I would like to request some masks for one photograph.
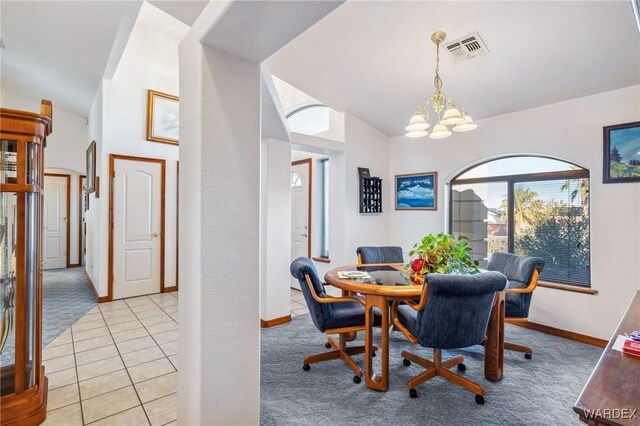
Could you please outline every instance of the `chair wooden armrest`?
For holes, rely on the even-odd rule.
[[[531,279],[527,287],[523,288],[509,288],[505,290],[505,294],[516,293],[529,293],[533,292],[537,285],[540,272],[540,268],[536,267],[534,271]]]
[[[355,302],[365,306],[365,302],[357,297],[349,296],[335,297],[331,296],[319,297],[316,293],[314,289],[313,285],[308,275],[305,275],[305,279],[306,281],[312,296],[315,301],[322,304],[332,303],[351,302]]]
[[[410,343],[414,344],[418,343],[417,337],[412,334],[400,321],[398,317],[398,308],[400,301],[396,300],[392,303],[391,312],[391,320],[394,327],[401,331],[405,336]],[[403,302],[408,306],[417,311],[423,310],[427,303],[428,295],[428,284],[426,281],[423,285],[419,303],[415,303],[414,301],[410,300],[404,300]]]
[[[394,327],[403,333],[404,335],[410,343],[414,344],[418,343],[418,339],[399,321],[398,316],[398,306],[401,301],[393,301],[391,309],[391,321]]]
[[[423,285],[419,301],[418,303],[412,300],[404,300],[403,302],[409,306],[413,309],[417,311],[424,309],[427,303],[428,295],[428,283],[423,281]]]

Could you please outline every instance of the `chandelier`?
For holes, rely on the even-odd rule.
[[[452,134],[451,130],[458,132],[463,132],[472,130],[478,127],[467,113],[462,108],[462,112],[457,108],[453,99],[441,91],[442,85],[442,81],[439,75],[439,53],[440,45],[445,39],[446,35],[443,31],[439,31],[432,34],[431,39],[436,46],[436,63],[434,83],[435,89],[435,93],[427,98],[422,105],[418,106],[410,120],[409,125],[405,128],[407,132],[406,136],[412,138],[417,138],[427,136],[434,139],[446,138]],[[426,130],[430,127],[429,118],[430,111],[429,106],[435,111],[437,119],[431,134]],[[453,126],[450,131],[448,126]]]

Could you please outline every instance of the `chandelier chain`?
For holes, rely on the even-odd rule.
[[[439,50],[440,42],[436,42],[436,64],[434,81],[434,85],[437,91],[441,90],[442,85],[442,81],[439,75]]]

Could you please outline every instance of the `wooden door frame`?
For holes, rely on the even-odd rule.
[[[113,270],[114,247],[113,238],[113,230],[114,214],[113,210],[114,204],[114,192],[115,160],[146,162],[161,164],[161,197],[160,202],[161,206],[160,227],[160,292],[164,294],[165,290],[165,190],[166,168],[166,160],[162,159],[114,154],[109,154],[109,221],[108,225],[109,233],[108,270],[108,301],[113,301],[113,283],[114,279]]]
[[[70,263],[70,220],[71,222],[70,213],[70,190],[71,176],[70,174],[48,173],[44,172],[44,177],[66,177],[66,194],[67,198],[66,203],[66,268],[77,266]],[[46,194],[46,184],[44,193]]]
[[[312,158],[303,159],[291,162],[291,167],[303,164],[308,163],[309,176],[308,187],[308,207],[307,205],[308,213],[308,238],[307,257],[311,258],[312,246],[312,206],[313,196],[312,189],[313,175]]]
[[[179,163],[179,159],[176,163],[176,283],[174,291],[178,291],[179,285]]]
[[[84,200],[83,190],[82,179],[86,179],[86,175],[79,175],[78,178],[78,233],[78,262],[76,266],[82,266],[83,247],[82,245],[83,237],[82,239],[83,231],[83,224],[82,220],[83,206],[83,198]]]

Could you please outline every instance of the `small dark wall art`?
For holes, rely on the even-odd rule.
[[[630,123],[608,126],[603,127],[604,151],[603,183],[634,182],[640,182],[640,121]]]

